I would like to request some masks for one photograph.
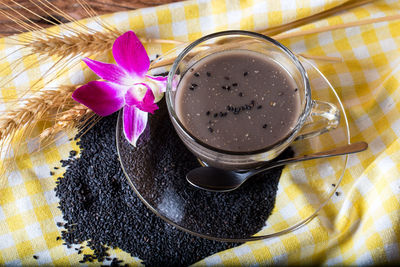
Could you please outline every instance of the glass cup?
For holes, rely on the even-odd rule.
[[[190,151],[204,164],[224,169],[240,171],[258,167],[265,162],[275,158],[295,140],[314,137],[337,127],[340,120],[340,113],[336,106],[330,103],[311,99],[311,90],[307,74],[298,58],[287,48],[272,38],[254,32],[242,31],[222,31],[205,36],[193,42],[182,51],[175,60],[169,73],[166,94],[166,101],[170,118],[179,137]],[[258,52],[278,62],[290,75],[297,86],[300,95],[301,111],[294,126],[287,135],[274,144],[256,151],[234,152],[211,146],[196,138],[184,125],[176,113],[176,97],[180,82],[194,64],[205,57],[215,53],[237,49]]]

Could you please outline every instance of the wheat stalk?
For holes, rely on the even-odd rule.
[[[89,55],[98,54],[109,51],[115,39],[124,33],[115,29],[114,29],[106,32],[98,32],[94,34],[84,32],[70,36],[65,35],[61,38],[53,36],[49,36],[46,38],[42,37],[32,42],[24,44],[24,46],[29,47],[34,54],[41,54],[50,57],[55,56],[63,58],[68,56]]]
[[[279,40],[298,37],[302,37],[307,35],[316,34],[320,33],[333,31],[341,29],[372,24],[382,22],[387,22],[391,21],[398,20],[400,19],[400,14],[396,14],[396,15],[385,16],[377,18],[366,19],[354,21],[337,25],[332,25],[319,27],[317,28],[299,31],[286,33],[282,33],[274,36],[274,39]]]
[[[91,110],[84,106],[75,102],[71,97],[77,86],[59,86],[61,87],[49,90],[44,90],[34,96],[27,99],[24,103],[13,109],[5,112],[0,117],[0,137],[3,141],[0,145],[0,151],[6,154],[11,148],[11,144],[17,143],[27,137],[35,138],[31,136],[33,131],[40,122],[50,122],[47,128],[43,129],[38,136],[40,144],[39,150],[51,144],[57,134],[63,131],[67,131],[76,128],[79,130],[83,130],[95,124],[97,116]],[[19,154],[18,149],[21,143],[15,147],[17,150],[13,152],[14,158],[5,159],[3,163],[0,167],[0,178],[4,175],[5,171],[11,169],[11,165],[15,162],[15,157]],[[2,181],[0,180],[0,189]]]
[[[299,27],[333,15],[339,12],[351,9],[367,4],[368,4],[373,2],[377,0],[351,0],[342,4],[322,12],[306,17],[281,25],[268,28],[260,33],[270,36],[276,35],[286,31],[294,29]]]
[[[12,36],[8,37],[16,46],[19,46],[19,53],[23,56],[13,62],[12,69],[15,69],[14,74],[0,82],[0,87],[5,87],[22,73],[31,68],[47,62],[54,62],[49,71],[34,81],[30,88],[31,91],[37,91],[61,75],[67,68],[71,68],[80,62],[81,57],[86,56],[94,56],[105,53],[110,50],[115,39],[123,33],[123,32],[110,26],[105,22],[95,17],[94,20],[100,27],[100,29],[95,30],[75,20],[70,16],[59,9],[47,0],[28,0],[44,13],[46,17],[39,15],[13,0],[10,1],[16,5],[16,8],[0,0],[0,4],[3,4],[8,10],[0,9],[0,13],[12,21],[18,26],[15,30],[20,31],[34,31],[31,35],[24,34],[17,37]],[[22,10],[28,12],[39,19],[44,20],[51,24],[56,25],[64,31],[61,33],[56,32],[56,28],[50,28],[45,30],[33,20],[28,18],[20,12]],[[96,16],[95,12],[82,0],[77,0],[83,9],[87,12],[89,16]],[[58,24],[61,22],[53,15],[54,13],[68,20],[72,24]],[[30,66],[24,66],[23,61],[33,61]],[[8,68],[0,69],[0,73],[8,71]],[[34,59],[30,60],[30,57],[37,57],[41,60]],[[23,96],[28,93],[26,91],[19,94]]]
[[[3,140],[12,139],[16,134],[18,130],[23,129],[28,133],[27,129],[31,129],[40,122],[46,120],[46,118],[52,118],[55,124],[60,125],[65,125],[66,121],[71,121],[72,114],[76,115],[76,122],[83,118],[83,116],[88,114],[88,111],[83,112],[82,110],[88,110],[87,108],[82,105],[78,105],[80,106],[79,112],[77,112],[77,106],[75,101],[71,98],[72,94],[76,88],[76,86],[60,86],[59,88],[48,90],[43,90],[26,100],[16,108],[4,112],[0,117],[0,138]],[[70,116],[65,116],[64,111],[69,112]],[[72,127],[77,126],[74,123]]]

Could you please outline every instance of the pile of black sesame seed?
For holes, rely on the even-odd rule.
[[[129,185],[120,166],[115,143],[115,130],[117,114],[101,119],[93,128],[80,138],[79,144],[82,152],[77,158],[75,150],[71,152],[69,159],[62,161],[62,165],[67,168],[65,174],[57,180],[56,193],[60,200],[59,207],[66,223],[57,225],[62,228],[61,235],[65,246],[78,245],[77,254],[82,254],[83,246],[79,247],[84,241],[95,253],[83,255],[81,263],[97,261],[113,265],[124,264],[120,260],[110,257],[108,247],[119,248],[144,261],[147,266],[186,266],[215,253],[239,245],[235,243],[227,243],[209,240],[194,236],[179,230],[164,221],[152,213],[140,200]],[[160,109],[149,118],[149,125],[154,124],[156,120],[166,125],[173,132],[172,124],[164,119],[167,113],[165,103],[159,103]],[[274,185],[270,187],[268,199],[275,199],[281,169],[275,169],[268,177]],[[265,223],[266,218],[260,215],[245,223],[259,227]],[[219,206],[221,210],[229,210],[233,207],[221,202]],[[151,145],[153,139],[149,139],[146,143],[141,142],[141,146]],[[245,205],[265,205],[265,203],[254,203],[250,201]],[[182,151],[187,150],[182,143],[177,149]],[[170,140],[178,140],[178,136],[170,136]],[[272,210],[275,203],[271,202],[268,209]],[[164,167],[160,165],[160,170],[154,170],[163,173]],[[139,159],[133,164],[141,164]]]

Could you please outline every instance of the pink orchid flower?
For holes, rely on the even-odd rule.
[[[74,100],[86,106],[91,109],[100,116],[107,116],[123,108],[123,125],[125,137],[135,146],[138,139],[145,129],[147,124],[148,116],[148,112],[152,113],[159,108],[155,103],[155,99],[161,99],[162,94],[165,90],[167,77],[155,77],[145,74],[149,71],[150,61],[145,49],[140,41],[133,31],[128,31],[116,39],[113,45],[112,51],[116,64],[112,64],[100,62],[86,58],[83,60],[91,70],[95,72],[98,76],[107,81],[93,81],[76,89],[72,96]]]

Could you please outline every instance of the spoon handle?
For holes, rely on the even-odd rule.
[[[363,151],[368,148],[368,144],[363,141],[358,142],[346,145],[329,150],[319,152],[307,155],[298,156],[281,160],[270,162],[263,166],[253,171],[252,175],[262,172],[269,169],[284,165],[288,163],[292,163],[315,159],[330,157],[342,155],[355,153]]]

